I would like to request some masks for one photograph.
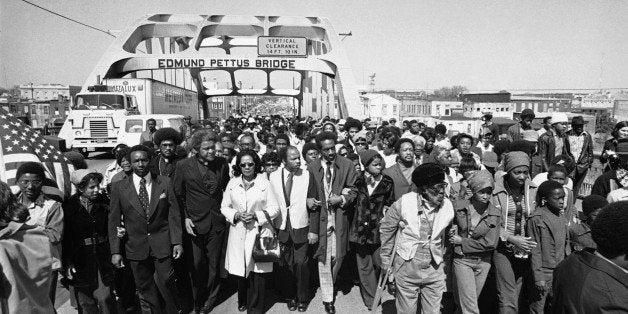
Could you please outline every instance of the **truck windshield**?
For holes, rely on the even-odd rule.
[[[111,110],[124,109],[124,97],[121,95],[101,94],[95,93],[94,94],[78,95],[76,99],[76,103],[72,109],[77,110]]]

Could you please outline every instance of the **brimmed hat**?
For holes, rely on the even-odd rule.
[[[430,186],[441,183],[445,181],[445,174],[440,166],[434,163],[420,164],[412,173],[412,181],[417,187],[421,187]]]
[[[571,124],[574,125],[584,125],[585,123],[585,122],[582,116],[574,116],[572,119]]]
[[[520,117],[522,118],[526,116],[532,116],[534,119],[535,115],[535,114],[533,110],[528,108],[524,109],[521,113]]]
[[[482,163],[487,167],[494,168],[498,166],[499,165],[498,160],[498,155],[494,152],[490,151],[489,151],[482,153]]]

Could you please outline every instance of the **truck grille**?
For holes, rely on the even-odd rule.
[[[90,120],[89,123],[91,135],[91,137],[108,137],[107,121],[105,120]]]

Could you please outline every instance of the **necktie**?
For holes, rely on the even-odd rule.
[[[326,182],[329,184],[330,184],[332,180],[332,176],[331,172],[332,162],[328,161],[327,162],[327,166],[325,174],[326,178]]]
[[[288,198],[290,198],[293,182],[293,174],[294,173],[290,172],[287,177],[286,188],[286,193]]]
[[[146,185],[146,179],[141,177],[140,184],[139,198],[143,209],[146,213],[148,216],[149,204],[149,199],[147,190]]]

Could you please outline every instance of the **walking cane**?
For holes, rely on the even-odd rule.
[[[389,277],[393,270],[392,270],[394,263],[394,258],[395,258],[398,241],[398,238],[400,234],[402,229],[400,227],[396,233],[395,237],[395,241],[392,252],[392,258],[390,266],[386,272],[381,274],[378,283],[371,310],[371,313],[376,314],[380,302]]]

